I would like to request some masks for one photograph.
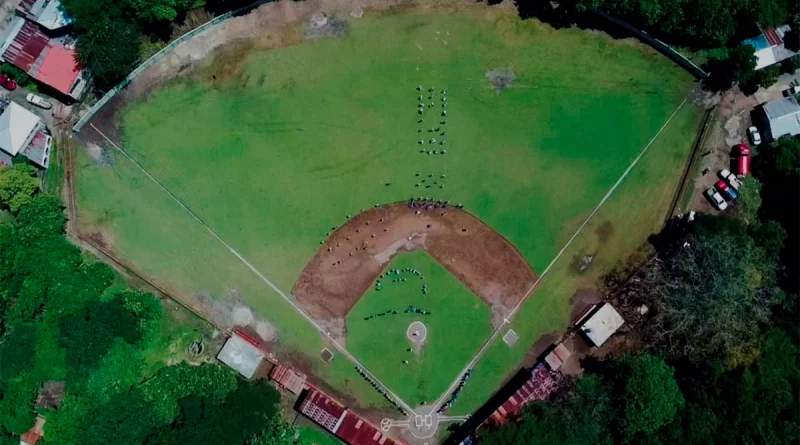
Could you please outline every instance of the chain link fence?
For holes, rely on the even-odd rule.
[[[130,73],[117,85],[111,89],[89,110],[79,120],[73,127],[73,132],[79,132],[86,123],[93,118],[96,113],[108,102],[112,99],[131,82],[147,69],[166,55],[179,46],[201,33],[233,16],[237,15],[237,11],[232,11],[218,16],[190,31],[182,35],[178,38],[167,45],[142,63]]]

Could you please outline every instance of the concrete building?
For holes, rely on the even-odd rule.
[[[17,14],[29,21],[36,23],[49,31],[56,33],[63,31],[70,25],[72,21],[63,10],[59,0],[21,0],[16,9]]]
[[[12,165],[12,157],[19,155],[23,155],[42,168],[46,169],[49,165],[52,142],[52,137],[47,131],[40,118],[20,105],[14,102],[5,103],[0,100],[0,166],[7,165]]]
[[[218,354],[217,359],[235,370],[247,379],[252,378],[264,359],[264,353],[259,349],[259,345],[255,344],[251,339],[242,337],[237,332],[228,339]]]
[[[580,331],[588,340],[594,346],[602,346],[618,329],[624,325],[624,320],[616,310],[609,303],[601,303],[590,314],[580,326]]]
[[[782,99],[767,103],[762,106],[763,113],[763,119],[762,126],[767,140],[776,140],[783,136],[797,136],[800,132],[800,105],[795,97],[787,97]]]

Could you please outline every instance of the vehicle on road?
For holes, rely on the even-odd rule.
[[[0,86],[10,91],[14,91],[17,87],[17,85],[16,81],[7,75],[3,74],[0,74]]]
[[[733,188],[729,187],[727,183],[723,179],[714,184],[716,188],[724,198],[734,201],[738,198],[738,194]]]
[[[49,109],[53,107],[52,103],[43,98],[32,93],[28,93],[26,97],[27,101],[34,105],[44,109]]]
[[[760,134],[758,130],[755,126],[750,126],[747,130],[748,137],[753,145],[758,145],[762,142]]]
[[[716,209],[721,211],[727,209],[727,204],[720,194],[713,186],[704,192],[706,197]]]
[[[793,96],[800,94],[800,85],[795,85],[783,91],[783,95],[786,97]]]

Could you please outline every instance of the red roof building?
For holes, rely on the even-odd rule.
[[[270,374],[270,378],[283,388],[295,394],[301,393],[304,388],[306,380],[306,376],[305,375],[294,372],[291,368],[278,364],[272,370]]]
[[[35,79],[64,95],[78,100],[87,86],[87,81],[80,66],[77,61],[74,49],[74,41],[69,37],[49,38],[38,25],[19,17],[15,17],[9,26],[5,40],[0,47],[0,59],[21,69]]]
[[[402,443],[385,436],[379,429],[374,426],[315,388],[309,387],[299,407],[299,411],[342,440],[351,445],[402,445]]]
[[[505,401],[489,418],[485,423],[493,422],[499,425],[503,424],[509,419],[519,414],[523,407],[533,401],[539,401],[544,400],[557,389],[558,383],[551,373],[544,366],[540,365],[531,371],[531,376],[526,383]]]
[[[41,440],[44,435],[43,427],[46,421],[45,417],[37,416],[34,426],[30,430],[20,436],[20,445],[35,445]]]

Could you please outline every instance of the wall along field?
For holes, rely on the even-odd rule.
[[[233,77],[213,80],[202,76],[174,81],[121,112],[122,148],[282,290],[287,293],[328,232],[354,214],[373,205],[427,196],[459,203],[514,244],[537,272],[545,268],[582,221],[684,99],[692,80],[664,58],[637,44],[577,30],[556,31],[533,20],[523,22],[511,14],[482,7],[453,12],[411,12],[354,19],[343,37],[317,40],[278,50],[252,51]],[[379,399],[342,358],[324,366],[316,356],[323,343],[311,326],[123,156],[112,152],[104,163],[83,152],[77,181],[82,230],[101,232],[112,249],[175,293],[190,298],[202,291],[222,300],[234,292],[277,328],[280,351],[299,357],[332,386],[358,395],[365,404]],[[500,90],[486,77],[490,71],[514,74],[510,87]],[[416,173],[446,175],[445,181],[430,188],[417,185]],[[564,314],[569,295],[549,300],[553,313]],[[441,90],[447,89],[447,115],[442,117]],[[419,152],[446,149],[445,155]],[[419,95],[426,107],[418,114]]]

